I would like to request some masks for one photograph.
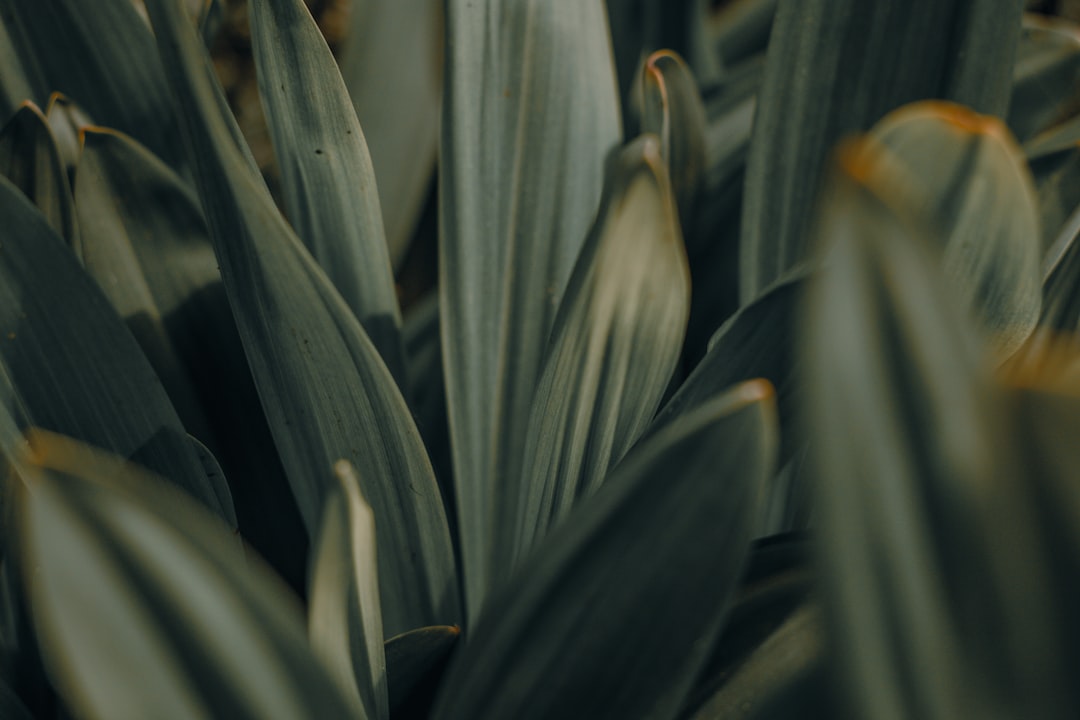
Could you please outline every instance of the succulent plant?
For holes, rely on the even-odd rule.
[[[272,194],[219,84],[207,49],[223,14],[217,0],[0,1],[0,718],[28,717],[488,718],[1078,717],[1080,550],[1078,339],[1080,328],[1080,29],[1059,17],[1025,15],[1021,0],[733,0],[729,2],[629,0],[356,0],[340,67],[302,0],[248,0],[258,86],[279,171]],[[394,277],[410,246],[437,237],[437,283],[402,312]]]

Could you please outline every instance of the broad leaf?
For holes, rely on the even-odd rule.
[[[429,461],[407,407],[391,375],[358,321],[278,212],[264,185],[252,174],[220,112],[206,68],[206,53],[173,0],[154,0],[148,4],[163,61],[183,111],[183,127],[195,152],[197,183],[232,310],[275,441],[310,536],[316,532],[325,496],[333,483],[329,470],[340,458],[350,461],[358,470],[364,494],[378,518],[378,565],[384,625],[388,634],[458,617],[458,600],[453,557],[444,512]]]
[[[38,635],[52,676],[69,706],[80,716],[95,718],[145,717],[182,718],[209,716],[276,718],[348,717],[347,703],[307,645],[300,609],[281,584],[257,561],[245,562],[231,530],[179,493],[118,458],[103,455],[61,437],[37,435],[32,438],[33,453],[25,460],[33,476],[23,494],[21,536],[32,577],[25,578]]]
[[[341,488],[327,499],[313,563],[309,595],[308,624],[312,648],[323,658],[338,683],[355,702],[366,719],[385,720],[389,717],[383,635],[377,573],[375,519],[371,509],[362,496],[354,468],[342,460],[333,470]]]
[[[503,718],[675,718],[723,621],[740,576],[758,514],[763,483],[773,470],[776,432],[771,390],[765,381],[745,383],[682,421],[626,457],[604,487],[541,544],[508,585],[488,603],[480,620],[446,677],[433,717],[439,720]]]
[[[1007,106],[1022,6],[1015,0],[911,0],[901,4],[847,0],[780,0],[771,38],[747,172],[741,247],[741,297],[744,305],[788,271],[806,259],[810,219],[827,153],[844,135],[867,129],[893,108],[928,97],[952,100],[988,114],[1003,115]]]
[[[537,389],[529,425],[518,510],[499,517],[498,537],[518,535],[512,563],[524,556],[549,528],[561,522],[581,498],[593,494],[654,416],[679,356],[689,308],[689,274],[673,195],[656,136],[646,135],[631,143],[614,158],[601,209],[570,280],[553,329],[549,352]]]
[[[187,428],[208,444],[226,469],[243,535],[301,593],[306,584],[307,538],[263,413],[225,293],[202,212],[189,186],[150,152],[120,132],[100,130],[85,132],[85,146],[76,184],[79,214],[90,245],[87,264],[121,313],[125,303],[136,301],[129,323],[181,413]],[[207,423],[209,435],[198,432]]]
[[[440,0],[352,0],[348,34],[341,56],[341,73],[367,139],[378,187],[387,244],[394,267],[400,269],[422,209],[435,168],[439,130],[440,73],[442,33]],[[388,58],[392,58],[392,72],[387,69]]]
[[[27,414],[20,421],[67,434],[125,457],[139,453],[141,462],[194,495],[231,524],[236,523],[231,496],[223,480],[208,479],[163,388],[133,337],[90,277],[81,268],[67,247],[16,188],[0,177],[0,217],[4,218],[4,239],[0,260],[0,359]]]
[[[72,247],[79,248],[78,229],[74,214],[73,201],[67,175],[58,146],[45,117],[36,105],[26,102],[0,131],[0,175],[4,175],[36,205],[52,228]]]
[[[253,47],[261,97],[281,171],[286,213],[294,229],[363,326],[401,387],[405,389],[401,320],[383,227],[378,192],[364,135],[330,49],[302,0],[252,0],[250,8]]]
[[[903,205],[905,211],[936,230],[940,239],[944,269],[985,329],[990,332],[999,357],[1006,358],[1020,346],[1032,330],[1039,314],[1042,256],[1035,191],[1023,157],[1002,122],[949,103],[927,102],[909,105],[890,114],[874,127],[869,135],[888,149],[869,160],[865,172],[873,174],[873,182]]]
[[[604,156],[620,139],[619,108],[603,0],[450,0],[446,7],[447,36],[440,158],[440,290],[443,348],[468,614],[474,618],[491,583],[492,554],[509,538],[495,536],[495,520],[504,512],[503,484],[519,476],[529,411],[557,306],[600,199]]]
[[[17,0],[0,0],[0,14],[15,21],[23,30],[26,48],[40,68],[46,92],[58,91],[74,99],[100,124],[122,130],[134,137],[175,168],[184,166],[184,146],[178,142],[175,110],[149,30],[130,2],[125,0],[104,0],[90,4],[79,0],[44,0],[30,4]],[[34,98],[41,105],[47,98]]]

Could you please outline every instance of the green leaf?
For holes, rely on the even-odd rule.
[[[1075,111],[1080,97],[1076,87],[1080,79],[1080,35],[1075,24],[1067,21],[1034,15],[1025,15],[1013,75],[1013,84],[1007,119],[1008,126],[1022,143],[1067,120]]]
[[[846,0],[780,0],[773,29],[748,164],[741,246],[741,297],[744,305],[805,258],[812,212],[827,154],[844,135],[867,129],[888,112],[907,103],[926,98],[949,99],[988,114],[1003,115],[1007,106],[1022,6],[1015,0],[913,0],[900,4]]]
[[[90,3],[79,0],[46,0],[28,5],[20,0],[0,0],[0,14],[15,21],[25,34],[26,49],[40,67],[46,92],[58,91],[74,99],[100,124],[118,129],[139,140],[174,168],[183,168],[185,161],[184,146],[177,142],[176,114],[160,62],[154,50],[153,37],[130,1],[112,0]]]
[[[806,358],[807,420],[817,452],[817,515],[825,580],[826,609],[842,672],[842,684],[859,717],[1048,717],[1042,663],[1035,657],[1055,631],[1044,624],[1028,590],[1038,587],[1037,566],[1022,561],[1029,548],[1026,501],[1017,491],[1027,473],[1016,457],[1006,408],[990,381],[989,368],[967,317],[937,266],[933,230],[904,215],[890,187],[875,184],[873,146],[845,149],[825,197],[817,236],[830,242],[826,270],[809,294],[802,348]]]
[[[347,461],[342,461],[333,469],[341,489],[329,496],[325,505],[309,588],[308,625],[312,648],[323,660],[363,718],[386,720],[389,716],[383,636],[376,557],[376,521],[371,508],[363,498],[355,471]]]
[[[447,675],[432,718],[439,720],[503,718],[675,718],[720,628],[735,591],[761,505],[761,488],[774,469],[776,431],[771,389],[765,381],[753,381],[712,402],[625,458],[605,485],[540,546],[501,593],[493,597]]]
[[[551,527],[558,525],[581,499],[594,493],[654,416],[679,357],[689,309],[689,274],[673,195],[656,136],[646,134],[626,147],[614,158],[600,211],[571,277],[556,320],[530,418],[517,513],[511,503],[496,524],[496,538],[516,537],[511,564],[515,565]],[[510,567],[497,565],[496,570],[505,573]]]
[[[26,52],[25,44],[25,33],[14,17],[0,6],[0,67],[4,68],[0,76],[0,123],[6,123],[18,110],[21,105],[28,101],[35,103],[44,101],[45,93],[38,69]]]
[[[450,0],[446,7],[447,36],[440,159],[440,301],[445,372],[459,514],[466,602],[469,618],[475,617],[491,582],[491,567],[496,549],[495,523],[505,507],[503,483],[519,476],[530,407],[558,303],[601,196],[604,156],[620,139],[619,107],[603,0],[522,1]]]
[[[147,717],[180,718],[211,716],[278,718],[347,717],[347,703],[307,645],[299,605],[273,575],[255,560],[245,561],[232,531],[185,497],[117,457],[104,455],[57,436],[34,435],[32,456],[26,459],[34,476],[23,497],[21,532],[26,565],[34,574],[25,578],[38,637],[51,673],[68,705],[77,715],[93,718]]]
[[[68,435],[126,457],[141,451],[140,461],[189,492],[235,527],[235,511],[226,485],[210,481],[184,435],[184,429],[158,379],[134,339],[91,278],[81,268],[68,248],[15,187],[0,177],[0,212],[6,231],[0,254],[0,358],[28,415],[21,421]]]
[[[905,209],[939,232],[945,271],[991,336],[999,357],[1006,358],[1020,346],[1033,329],[1039,315],[1042,256],[1035,191],[1024,158],[1002,122],[949,103],[927,102],[909,105],[890,114],[874,127],[869,136],[886,147],[867,166],[881,192],[895,196]]]
[[[329,470],[340,458],[350,461],[358,470],[364,494],[378,518],[378,563],[384,626],[388,634],[459,617],[454,561],[444,512],[428,458],[407,407],[391,375],[358,321],[278,212],[271,197],[237,149],[228,124],[220,115],[215,92],[206,71],[206,54],[173,0],[154,0],[147,5],[170,81],[181,102],[184,129],[195,152],[198,187],[231,306],[276,444],[310,536],[316,532],[325,496],[333,485]]]
[[[75,169],[81,154],[81,145],[80,130],[95,124],[86,112],[70,99],[59,93],[53,93],[49,98],[45,114],[59,151],[69,182],[73,182]]]
[[[694,77],[685,62],[675,52],[663,50],[650,55],[643,66],[640,77],[641,103],[638,132],[656,134],[660,140],[660,151],[667,167],[679,211],[680,222],[684,232],[688,230],[698,196],[706,158],[705,123],[705,111]]]
[[[50,225],[73,248],[79,248],[79,234],[74,215],[73,201],[67,175],[58,146],[45,117],[36,105],[26,102],[0,131],[0,175],[4,175],[34,203]]]
[[[1023,145],[1023,149],[1029,160],[1035,160],[1050,155],[1075,148],[1080,142],[1080,115],[1060,124],[1027,141]]]
[[[367,139],[378,187],[386,238],[393,266],[400,270],[423,207],[435,167],[439,134],[439,109],[441,87],[442,3],[438,0],[353,0],[349,8],[350,18],[344,48],[339,56],[342,76]],[[393,58],[393,72],[387,71],[387,58]]]
[[[1044,254],[1051,252],[1068,227],[1069,218],[1080,206],[1080,147],[1074,146],[1065,151],[1033,159],[1029,162],[1038,194],[1038,212],[1040,220],[1042,247]]]
[[[33,720],[33,716],[16,694],[3,680],[0,680],[0,716],[8,720]]]
[[[85,132],[85,146],[76,184],[79,214],[90,245],[87,264],[121,313],[122,303],[137,300],[145,310],[128,321],[182,415],[186,427],[210,446],[227,471],[243,536],[301,592],[306,582],[307,538],[259,400],[225,293],[202,212],[188,184],[142,146],[121,133],[99,129]],[[198,432],[208,424],[209,434]]]
[[[286,213],[299,236],[359,320],[401,387],[405,387],[401,321],[384,232],[375,178],[363,133],[329,47],[302,0],[253,0],[250,6],[252,40],[260,93],[281,171]]]
[[[732,68],[765,51],[767,47],[779,0],[732,0],[723,5],[712,20],[712,36],[726,69]]]
[[[461,641],[461,630],[454,626],[436,626],[417,629],[388,639],[385,644],[385,651],[390,709],[390,717],[396,720],[427,720],[435,694],[452,654]]]
[[[178,226],[184,226],[183,210],[177,212],[161,199],[172,195],[157,182],[170,172],[131,139],[115,131],[101,128],[88,128],[82,131],[83,149],[75,180],[75,202],[83,237],[81,257],[83,265],[132,332],[157,374],[187,430],[198,437],[209,438],[208,421],[197,401],[195,391],[165,326],[162,312],[142,268],[135,246],[150,237],[156,252],[161,252],[168,236],[178,233],[169,223],[176,216]],[[144,164],[150,172],[137,172]]]

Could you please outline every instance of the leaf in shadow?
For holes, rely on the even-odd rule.
[[[299,236],[358,319],[402,388],[406,389],[400,314],[386,242],[375,177],[365,138],[331,51],[302,0],[253,0],[250,5],[252,40],[260,93],[281,173],[286,215]]]
[[[204,716],[299,718],[348,716],[348,704],[307,645],[300,607],[280,582],[254,558],[245,561],[232,531],[190,500],[127,462],[48,433],[31,437],[32,453],[23,460],[31,479],[22,496],[20,534],[25,552],[25,567],[34,569],[24,582],[34,609],[35,627],[53,680],[69,706],[79,715],[94,718],[146,717],[178,718]]]
[[[773,27],[748,163],[742,225],[740,294],[743,304],[751,301],[786,272],[807,259],[812,214],[827,153],[843,136],[867,129],[894,108],[929,97],[952,100],[988,114],[1003,115],[1007,107],[1022,7],[1013,0],[912,0],[901,5],[850,0],[780,0]]]
[[[1066,20],[1030,14],[1025,14],[1013,74],[1013,83],[1008,112],[1006,119],[1008,126],[1021,142],[1025,142],[1068,120],[1080,107],[1080,93],[1077,89],[1080,78],[1080,35],[1075,24]]]
[[[360,324],[279,213],[263,183],[252,174],[248,162],[237,149],[227,121],[221,117],[204,50],[173,0],[153,0],[148,7],[170,82],[181,101],[184,129],[195,152],[197,183],[230,304],[274,439],[310,537],[317,531],[326,494],[334,485],[329,469],[341,458],[354,464],[361,478],[362,490],[377,518],[379,582],[385,630],[388,634],[459,617],[455,565],[441,498],[422,441],[396,383]]]
[[[549,350],[536,392],[528,431],[517,510],[496,523],[497,538],[517,537],[511,564],[516,564],[551,527],[558,525],[581,499],[594,493],[653,417],[678,360],[689,307],[689,274],[672,190],[655,135],[643,135],[613,157],[601,209],[571,277],[554,325]],[[504,492],[513,492],[512,477],[504,480]],[[496,565],[496,572],[508,572],[508,565]]]
[[[84,128],[96,125],[88,114],[73,101],[60,93],[53,93],[49,98],[45,113],[50,128],[53,134],[69,183],[74,184],[75,169],[81,154],[82,146],[80,132]]]
[[[446,6],[447,31],[439,172],[440,212],[440,307],[445,371],[468,616],[474,619],[491,584],[494,558],[508,538],[496,536],[497,519],[517,512],[516,504],[506,505],[503,484],[520,476],[530,410],[557,307],[600,200],[605,155],[621,140],[619,108],[606,13],[602,0],[529,0],[507,3],[496,0],[450,0]]]
[[[52,228],[73,248],[79,248],[80,244],[71,191],[61,155],[46,118],[35,104],[24,103],[0,131],[0,175],[4,175],[34,203]]]
[[[184,429],[157,376],[130,333],[91,278],[79,266],[73,255],[24,196],[4,178],[0,178],[0,213],[7,231],[0,257],[0,359],[27,414],[21,421],[73,436],[127,458],[162,432],[184,437]],[[210,481],[189,443],[179,442],[156,445],[140,456],[147,467],[187,490],[235,527],[236,518],[231,497],[221,484]]]
[[[735,594],[761,504],[761,489],[775,462],[776,430],[771,387],[765,381],[751,381],[699,409],[627,456],[602,488],[541,543],[509,584],[491,599],[474,631],[449,670],[432,716],[438,720],[502,718],[675,718],[697,675]]]
[[[388,639],[385,644],[385,652],[390,711],[390,717],[394,720],[426,720],[430,715],[432,703],[452,655],[461,641],[461,630],[455,626],[435,626],[413,630]]]

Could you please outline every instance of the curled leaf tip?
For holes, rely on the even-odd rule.
[[[871,185],[873,178],[878,170],[878,162],[881,157],[882,149],[880,145],[867,136],[857,136],[845,139],[839,143],[835,152],[836,164],[841,171],[851,179],[861,185]]]
[[[762,378],[757,378],[742,383],[738,388],[738,392],[741,400],[747,404],[766,401],[775,398],[775,389],[773,385],[769,380]]]

